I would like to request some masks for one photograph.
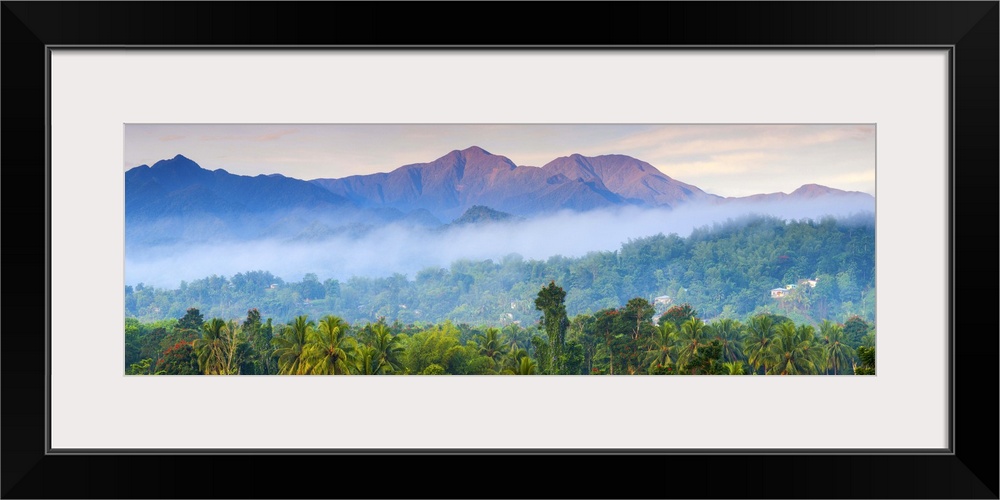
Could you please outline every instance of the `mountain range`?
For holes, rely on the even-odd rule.
[[[221,169],[207,170],[182,155],[129,169],[125,174],[125,212],[127,241],[151,243],[179,240],[198,234],[244,237],[275,236],[301,237],[302,231],[332,234],[348,227],[393,222],[434,227],[454,221],[475,206],[477,215],[487,209],[526,218],[562,210],[582,211],[625,206],[675,208],[682,205],[703,203],[717,205],[735,202],[774,202],[831,200],[856,203],[874,209],[874,197],[865,193],[844,191],[814,184],[805,185],[790,193],[772,193],[726,199],[672,178],[645,162],[628,156],[615,154],[588,157],[577,154],[557,158],[540,167],[515,165],[511,160],[475,146],[453,151],[433,161],[404,165],[390,172],[306,181],[277,174],[250,176],[235,175]],[[470,216],[461,221],[477,220]]]
[[[423,208],[443,219],[453,219],[475,204],[518,215],[527,216],[564,209],[580,211],[624,205],[671,207],[684,202],[721,199],[694,186],[672,179],[645,162],[623,155],[607,155],[587,157],[578,154],[557,158],[541,167],[518,166],[504,156],[495,155],[475,146],[464,150],[455,150],[431,162],[406,165],[387,173],[353,176],[337,179],[317,179],[312,182],[363,207],[389,207],[406,211]]]

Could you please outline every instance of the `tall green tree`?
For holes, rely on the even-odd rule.
[[[272,346],[273,331],[270,317],[266,322],[262,322],[261,315],[257,308],[252,308],[247,311],[247,316],[242,325],[242,329],[245,340],[246,353],[240,369],[242,374],[266,375],[276,373],[276,367]]]
[[[670,322],[679,330],[682,324],[686,321],[697,316],[697,311],[688,303],[671,306],[659,319],[659,323]]]
[[[646,334],[650,334],[653,328],[650,321],[655,311],[654,307],[645,299],[640,297],[636,297],[629,300],[626,305],[624,310],[625,318],[632,323],[631,334],[633,340],[638,342]]]
[[[646,341],[646,351],[643,361],[648,368],[649,373],[661,373],[667,368],[672,366],[676,358],[675,350],[677,350],[676,337],[677,330],[672,322],[662,322],[651,337]]]
[[[685,370],[692,374],[699,375],[717,375],[728,374],[728,369],[724,366],[725,364],[722,354],[722,347],[718,340],[711,340],[711,341],[699,347],[698,351],[686,363]]]
[[[861,345],[873,349],[876,347],[876,331],[872,328],[866,335],[862,337],[861,341]]]
[[[679,350],[678,349],[677,360],[678,364],[686,370],[690,369],[689,365],[697,354],[699,349],[707,344],[711,341],[706,330],[706,326],[702,320],[696,317],[693,317],[684,322],[681,326],[677,339]]]
[[[190,342],[180,341],[165,350],[162,356],[158,361],[154,370],[154,374],[173,375],[200,375],[199,365],[197,360],[197,356]]]
[[[348,366],[352,373],[360,375],[376,375],[378,370],[376,357],[377,353],[375,348],[367,344],[358,344],[355,350],[351,361]]]
[[[815,345],[815,336],[811,327],[799,328],[790,320],[777,325],[776,333],[770,346],[768,356],[770,363],[768,374],[789,375],[818,374],[822,365],[822,349]]]
[[[727,375],[746,375],[746,366],[744,362],[740,361],[732,361],[723,363],[723,369]]]
[[[870,326],[865,320],[860,317],[855,315],[850,317],[844,324],[843,329],[846,341],[850,346],[855,348],[860,345],[864,336],[868,333]]]
[[[841,325],[832,322],[828,320],[824,320],[820,326],[820,337],[825,351],[826,369],[832,371],[834,375],[843,373],[845,369],[853,358],[855,354],[854,350],[846,343],[846,336]]]
[[[567,316],[565,302],[566,292],[553,281],[541,289],[535,301],[535,308],[543,312],[542,323],[549,340],[551,361],[550,367],[551,373],[560,373],[559,362],[565,342],[565,335],[569,322]]]
[[[505,341],[500,330],[496,328],[490,327],[482,334],[476,335],[474,339],[477,346],[477,353],[481,356],[483,356],[490,360],[494,367],[500,367],[500,362],[503,356],[506,345]]]
[[[282,333],[282,335],[273,339],[273,343],[276,347],[275,354],[278,359],[278,370],[279,374],[299,375],[308,373],[309,369],[305,353],[306,347],[312,335],[312,331],[315,325],[313,321],[308,319],[308,315],[302,315],[295,318]]]
[[[744,346],[748,362],[755,370],[762,370],[766,374],[768,370],[768,358],[775,332],[775,324],[771,315],[759,315],[750,319],[746,326],[746,335],[744,339]]]
[[[870,348],[865,346],[861,346],[857,349],[857,353],[860,363],[854,366],[854,375],[875,375],[876,369],[876,363],[875,348]]]
[[[516,370],[515,374],[520,375],[532,375],[536,374],[537,366],[535,362],[529,356],[525,356],[520,359],[517,371]]]
[[[240,361],[239,356],[243,340],[239,326],[234,322],[228,323],[218,318],[214,318],[208,322],[205,322],[202,327],[203,333],[201,338],[194,340],[193,347],[196,354],[200,371],[207,375],[232,375],[239,374]]]
[[[176,328],[183,330],[201,331],[204,323],[203,315],[198,308],[189,308],[181,319],[177,323]]]
[[[395,373],[403,370],[403,363],[404,349],[400,337],[392,334],[388,326],[383,323],[376,323],[371,327],[372,334],[371,347],[374,351],[374,374],[378,374]]]
[[[726,318],[714,322],[708,326],[709,336],[719,341],[724,359],[729,362],[743,361],[745,358],[743,350],[745,330],[742,324],[738,321]]]
[[[595,319],[594,326],[597,332],[597,336],[600,340],[600,344],[598,352],[604,352],[608,357],[608,374],[613,375],[615,364],[615,346],[618,335],[616,331],[617,324],[619,323],[619,311],[616,309],[604,309],[594,314]]]
[[[320,320],[318,327],[312,330],[312,335],[309,339],[305,348],[307,363],[310,373],[324,375],[341,375],[350,373],[354,355],[357,348],[356,341],[348,336],[348,324],[341,318],[331,315],[327,315]]]
[[[443,323],[432,326],[413,335],[406,340],[405,345],[404,365],[407,371],[412,374],[428,373],[427,369],[435,364],[438,368],[432,368],[430,373],[435,373],[439,367],[444,370],[446,366],[451,366],[454,358],[462,348],[460,340],[461,331],[448,320]]]

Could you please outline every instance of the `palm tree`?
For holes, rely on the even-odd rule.
[[[372,340],[370,346],[373,350],[374,374],[382,374],[400,371],[403,369],[402,358],[404,351],[400,337],[392,335],[388,327],[383,323],[378,323],[372,326]]]
[[[767,373],[785,375],[812,374],[818,373],[822,362],[822,350],[814,345],[814,335],[812,327],[806,326],[799,328],[791,321],[786,321],[777,326],[775,335],[768,350],[771,363]]]
[[[861,339],[861,345],[867,348],[871,349],[875,349],[876,345],[876,331],[873,329],[864,335]]]
[[[826,355],[821,341],[817,335],[814,327],[810,325],[799,325],[796,330],[796,334],[802,341],[806,343],[805,350],[807,357],[815,367],[813,374],[820,374],[825,370],[826,362]]]
[[[727,375],[746,375],[745,364],[741,361],[732,361],[723,363],[723,366],[726,371]]]
[[[709,332],[709,336],[718,340],[722,348],[723,359],[730,362],[740,361],[744,360],[743,343],[745,332],[743,325],[738,321],[730,319],[722,319],[708,326]]]
[[[820,334],[825,352],[826,368],[833,370],[833,374],[836,375],[841,371],[844,366],[846,368],[855,355],[854,351],[846,342],[846,338],[841,325],[824,320],[820,326]]]
[[[696,317],[686,320],[681,326],[681,330],[677,338],[679,349],[677,356],[677,361],[679,365],[684,366],[697,354],[698,348],[707,344],[710,340],[707,334],[704,322]]]
[[[516,342],[512,342],[509,347],[509,350],[501,357],[502,374],[515,374],[519,370],[522,358],[528,357],[528,353],[526,349],[520,348],[517,346]]]
[[[349,367],[353,373],[361,375],[373,375],[378,374],[377,367],[377,351],[373,346],[362,344],[356,348],[353,359],[354,363]]]
[[[518,375],[534,375],[536,372],[537,366],[534,360],[527,356],[525,356],[520,359],[520,361],[518,369],[515,373]]]
[[[235,374],[238,370],[238,362],[234,364],[237,350],[239,327],[235,322],[228,324],[218,317],[202,324],[202,337],[194,340],[193,345],[200,371],[207,375],[224,375]]]
[[[477,335],[475,338],[476,343],[478,346],[478,354],[488,358],[492,361],[493,365],[497,366],[503,355],[504,340],[501,333],[498,329],[491,327],[486,330],[484,334]]]
[[[328,315],[321,319],[318,328],[315,329],[305,348],[307,364],[311,373],[318,374],[340,375],[349,373],[356,347],[356,342],[351,338],[347,336],[348,324],[342,319],[336,316]]]
[[[744,340],[745,353],[749,363],[755,370],[759,370],[763,367],[764,372],[767,373],[768,363],[768,355],[774,336],[774,324],[770,315],[759,315],[750,319],[746,326],[746,334]]]
[[[647,349],[642,362],[649,367],[651,373],[656,368],[669,366],[675,362],[675,352],[677,349],[675,342],[676,328],[672,322],[664,322],[658,327],[654,333],[647,341]]]
[[[290,328],[280,337],[273,338],[273,342],[277,347],[274,354],[278,357],[278,364],[279,374],[291,374],[295,375],[308,373],[309,369],[305,359],[304,351],[314,326],[314,321],[308,320],[307,315],[297,316],[290,324]]]

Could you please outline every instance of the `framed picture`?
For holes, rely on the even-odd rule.
[[[21,236],[5,247],[46,270],[43,290],[8,300],[8,317],[45,317],[44,339],[9,330],[4,340],[5,454],[3,496],[206,496],[195,480],[173,479],[177,472],[201,469],[244,471],[260,467],[278,475],[314,465],[394,464],[390,491],[371,492],[366,471],[337,496],[413,496],[427,480],[404,464],[415,453],[460,465],[472,455],[518,455],[528,474],[543,460],[616,455],[605,481],[567,482],[560,495],[735,497],[997,497],[997,481],[994,444],[969,416],[995,411],[995,405],[955,382],[993,379],[996,360],[977,357],[978,352],[995,352],[996,338],[962,342],[955,334],[980,326],[955,312],[959,288],[986,294],[984,279],[959,279],[958,220],[983,217],[997,171],[997,3],[643,4],[575,7],[586,23],[617,19],[631,27],[614,43],[581,34],[574,46],[515,45],[479,31],[452,46],[408,22],[437,11],[474,8],[335,3],[320,17],[319,4],[106,4],[5,2],[3,10],[6,101],[35,104],[3,107],[8,185],[44,185],[46,197],[8,207],[8,214],[31,214]],[[311,140],[352,136],[352,157],[403,143],[391,127],[421,138],[409,151],[431,151],[442,137],[491,137],[485,128],[502,128],[504,137],[587,136],[584,127],[645,127],[659,144],[685,145],[706,156],[720,136],[754,146],[733,151],[759,156],[761,142],[828,144],[814,157],[798,150],[799,162],[826,161],[821,178],[872,184],[877,296],[868,298],[878,333],[878,372],[871,377],[476,377],[141,377],[124,375],[121,320],[129,314],[130,273],[165,274],[184,280],[241,254],[227,248],[206,268],[175,246],[144,268],[127,234],[169,237],[168,225],[130,226],[128,173],[142,162],[185,161],[161,150],[205,151],[208,142],[257,161],[270,155],[287,165],[310,158],[306,142],[281,151],[256,148],[287,132],[346,126]],[[214,487],[212,496],[300,496],[299,492],[252,480]],[[537,31],[550,21],[510,5],[490,21]],[[420,207],[444,223],[468,214],[466,206],[393,206],[405,216]],[[393,261],[386,252],[376,263],[418,260],[447,250],[413,242]],[[810,287],[817,277],[787,274],[767,302]],[[725,471],[735,480],[684,485],[672,480],[709,469]],[[874,172],[849,168],[848,141],[866,146]],[[685,143],[664,140],[679,127],[708,131]],[[361,191],[330,180],[324,192],[361,198]],[[499,486],[487,495],[527,496],[522,483]],[[768,469],[804,478],[790,482],[760,479]],[[553,360],[540,369],[560,373],[563,358],[537,354],[531,359]],[[789,165],[770,174],[797,178],[810,167]],[[562,224],[594,231],[596,214]],[[291,313],[308,306],[319,297],[296,295]],[[705,161],[690,161],[691,177],[714,168]],[[386,313],[405,318],[404,300],[393,300]],[[156,298],[145,310],[155,322],[153,309],[179,307]],[[464,155],[502,153],[460,145],[453,148]],[[447,152],[400,161],[397,166],[432,161]],[[302,262],[306,255],[281,247],[286,262]],[[663,304],[688,290],[664,277],[673,286]],[[693,32],[690,19],[721,19]],[[750,175],[739,178],[748,195],[757,194]],[[592,148],[592,155],[621,153],[625,137],[610,151]],[[433,374],[429,363],[396,369]],[[612,481],[641,469],[644,481]],[[653,307],[661,297],[654,288],[644,291]],[[758,126],[772,127],[768,135],[744,132]],[[291,183],[295,169],[253,173],[281,173]],[[286,217],[268,227],[292,228]],[[81,481],[50,481],[58,473]],[[36,255],[20,249],[37,241]],[[624,226],[617,218],[601,228]]]

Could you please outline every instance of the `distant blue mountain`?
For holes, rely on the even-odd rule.
[[[151,167],[144,165],[130,169],[125,175],[125,205],[126,221],[162,217],[166,215],[223,215],[272,212],[278,210],[301,209],[331,211],[354,205],[345,198],[306,181],[286,177],[276,174],[251,177],[231,174],[222,169],[211,171],[202,168],[195,162],[179,154],[172,159],[158,161]]]
[[[126,244],[159,244],[231,238],[238,239],[264,237],[291,238],[312,230],[321,221],[335,233],[337,227],[354,225],[359,221],[381,223],[405,218],[405,214],[393,209],[361,210],[348,200],[312,183],[278,174],[250,176],[234,175],[222,169],[206,170],[181,154],[171,159],[158,161],[152,166],[142,165],[128,170],[125,175],[125,204]]]

